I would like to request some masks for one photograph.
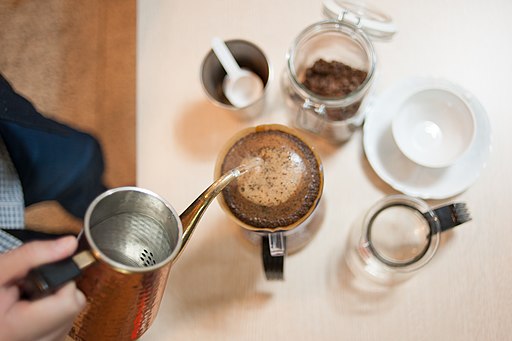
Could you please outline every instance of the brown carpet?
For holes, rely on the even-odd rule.
[[[32,101],[41,112],[50,117],[93,134],[100,140],[104,151],[106,164],[105,183],[111,187],[135,184],[135,80],[136,0],[89,0],[85,1],[69,0],[17,0],[2,0],[0,4],[0,70],[16,89]],[[27,209],[27,225],[35,229],[49,231],[78,231],[82,223],[70,216],[54,202],[50,202],[33,206]]]

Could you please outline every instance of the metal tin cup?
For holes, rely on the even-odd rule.
[[[446,205],[433,209],[425,202],[419,199],[403,195],[393,195],[384,198],[371,207],[361,220],[353,226],[348,242],[346,260],[349,267],[355,275],[361,275],[377,283],[391,285],[405,281],[420,269],[424,267],[435,255],[439,245],[442,232],[468,221],[471,219],[464,203],[457,203]]]
[[[254,102],[244,107],[236,107],[231,104],[224,94],[222,85],[226,74],[226,72],[213,51],[209,51],[203,60],[200,70],[201,83],[206,94],[210,101],[216,105],[222,108],[236,113],[239,118],[246,119],[253,118],[261,114],[264,108],[267,89],[272,77],[272,71],[270,63],[263,51],[256,45],[248,41],[236,39],[237,40],[228,40],[224,42],[240,67],[247,69],[255,73],[262,81],[264,87],[262,96]]]
[[[130,340],[137,339],[149,328],[156,316],[165,287],[172,262],[177,256],[181,248],[183,230],[179,215],[164,199],[149,191],[133,187],[124,187],[107,191],[93,201],[86,213],[83,230],[79,242],[79,249],[92,253],[96,261],[85,270],[82,276],[77,279],[77,287],[82,290],[87,298],[87,306],[75,320],[69,336],[76,340]]]
[[[287,254],[297,251],[307,243],[317,229],[316,215],[323,189],[323,169],[320,159],[316,153],[300,136],[297,131],[282,125],[273,124],[253,127],[242,130],[230,139],[219,154],[215,170],[216,178],[226,170],[241,163],[250,162],[255,159],[260,159],[260,168],[247,173],[226,187],[218,199],[221,206],[226,213],[242,230],[245,237],[250,241],[260,246],[266,278],[270,280],[284,280],[284,259]]]
[[[321,136],[334,143],[340,143],[348,140],[356,129],[361,126],[364,120],[364,108],[368,101],[368,97],[376,76],[377,58],[370,38],[380,38],[393,36],[395,29],[389,18],[374,9],[346,1],[324,0],[324,11],[330,19],[316,23],[304,29],[293,42],[286,56],[286,74],[282,77],[283,89],[291,107],[292,122],[295,126]]]

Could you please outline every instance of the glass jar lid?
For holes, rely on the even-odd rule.
[[[373,7],[363,3],[344,0],[323,0],[323,9],[324,13],[328,18],[349,23],[358,27],[364,31],[369,36],[375,39],[386,40],[391,39],[394,34],[396,33],[397,29],[391,18],[377,9]]]

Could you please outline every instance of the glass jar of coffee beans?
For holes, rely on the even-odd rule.
[[[286,56],[286,71],[282,79],[284,92],[291,109],[292,125],[319,135],[334,143],[341,143],[349,139],[354,131],[364,122],[364,109],[375,78],[377,59],[370,37],[389,39],[396,32],[390,18],[371,8],[347,2],[331,0],[325,0],[323,4],[325,13],[330,19],[313,24],[303,30],[293,42]]]

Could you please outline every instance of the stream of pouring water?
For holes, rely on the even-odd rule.
[[[261,167],[263,163],[263,159],[259,157],[254,157],[248,161],[231,170],[231,171],[235,177],[238,177],[244,174],[249,171],[258,167]]]

